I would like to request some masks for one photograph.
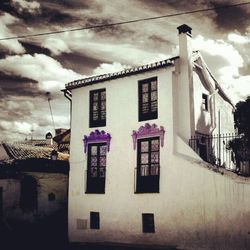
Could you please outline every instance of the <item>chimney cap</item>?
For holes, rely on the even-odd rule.
[[[187,33],[187,34],[191,35],[191,32],[192,28],[185,24],[182,25],[178,27],[177,27],[179,34],[183,33]]]

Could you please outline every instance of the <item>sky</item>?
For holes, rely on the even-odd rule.
[[[61,91],[68,82],[89,76],[122,70],[126,68],[166,59],[178,55],[178,37],[176,28],[184,23],[192,27],[193,43],[193,49],[200,51],[208,66],[218,82],[234,103],[246,99],[250,92],[250,4],[233,8],[221,9],[148,21],[103,28],[91,29],[37,37],[0,41],[0,140],[16,141],[33,138],[42,139],[49,130],[54,134],[52,121],[46,93],[50,91],[52,111],[56,128],[69,128],[70,114],[70,104]],[[201,0],[93,0],[0,0],[0,38],[54,31],[104,24],[177,13],[182,12],[247,2],[247,0],[228,1],[220,0],[209,1]]]

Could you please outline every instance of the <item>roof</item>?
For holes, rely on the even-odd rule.
[[[48,144],[48,142],[46,139],[36,140],[31,139],[33,140],[28,140],[20,142],[16,142],[16,144],[28,145],[33,146],[45,147],[48,148],[57,149],[57,144],[54,140],[52,143],[54,144]]]
[[[14,143],[2,143],[2,144],[10,159],[15,160],[35,159],[50,159],[51,157],[51,153],[53,150],[52,148],[48,148],[35,146],[22,144]],[[65,154],[58,152],[58,160],[68,160],[69,156],[68,154]]]
[[[135,74],[149,71],[169,66],[173,66],[175,60],[179,58],[180,57],[176,56],[168,59],[148,64],[126,69],[122,71],[111,73],[101,75],[93,76],[86,78],[70,82],[65,85],[65,88],[69,90],[72,89],[84,86],[86,86],[105,81],[120,78],[126,76],[134,75]]]

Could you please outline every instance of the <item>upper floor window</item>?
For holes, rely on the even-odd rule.
[[[106,166],[106,160],[107,144],[105,143],[93,143],[89,144],[88,145],[88,155],[87,182],[87,188],[86,193],[105,193],[105,186]]]
[[[90,91],[90,114],[89,119],[90,127],[97,127],[106,126],[106,89],[98,89],[100,90],[96,90]]]
[[[139,121],[149,120],[158,118],[158,100],[157,81],[157,77],[153,77],[155,78],[151,78],[139,81]]]
[[[202,109],[208,111],[208,95],[206,94],[202,94]]]

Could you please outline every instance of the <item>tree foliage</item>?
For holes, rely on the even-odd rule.
[[[242,135],[247,145],[250,146],[250,97],[249,95],[245,101],[241,101],[236,104],[236,109],[234,113],[234,118],[235,128],[239,129],[238,130],[238,133]]]

